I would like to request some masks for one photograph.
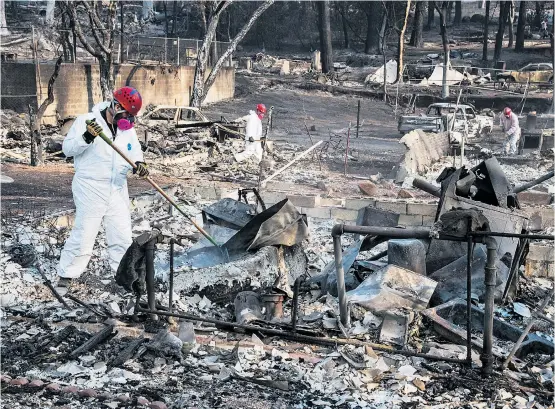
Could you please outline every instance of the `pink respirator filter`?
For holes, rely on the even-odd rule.
[[[124,118],[117,120],[117,125],[120,130],[125,131],[129,130],[129,129],[133,128],[133,123],[129,120]]]

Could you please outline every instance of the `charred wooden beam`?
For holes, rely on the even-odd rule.
[[[75,358],[89,351],[99,344],[103,343],[109,338],[114,335],[113,333],[114,329],[114,325],[108,325],[92,336],[86,342],[76,349],[69,354],[69,358]]]

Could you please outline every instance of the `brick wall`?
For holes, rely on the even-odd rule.
[[[139,90],[143,98],[144,107],[148,104],[162,105],[188,105],[190,92],[193,82],[195,67],[189,66],[172,67],[168,66],[138,66],[127,64],[114,66],[116,88],[127,84]],[[99,82],[99,68],[97,64],[62,64],[59,75],[54,85],[54,103],[49,106],[43,118],[43,123],[55,123],[57,111],[60,118],[79,115],[90,111],[93,105],[102,101]],[[39,66],[38,84],[34,83],[35,72],[34,63],[10,63],[2,65],[2,94],[35,94],[37,88],[39,104],[46,98],[49,80],[53,72],[54,63],[44,63]],[[235,73],[233,68],[224,67],[219,70],[218,77],[208,93],[205,102],[214,102],[234,97]],[[2,98],[3,107],[9,102],[8,98]]]

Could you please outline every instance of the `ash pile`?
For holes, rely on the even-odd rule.
[[[527,233],[527,217],[520,212],[515,194],[520,188],[509,184],[493,158],[471,169],[445,169],[437,186],[423,185],[440,198],[434,228],[398,228],[399,215],[372,208],[361,209],[358,226],[334,225],[334,220],[310,220],[286,200],[267,208],[255,189],[239,189],[236,199],[224,199],[216,203],[180,201],[180,206],[218,242],[215,247],[180,216],[169,213],[167,204],[150,196],[133,199],[134,244],[125,256],[115,278],[107,269],[105,240],[102,231],[87,272],[64,295],[51,289],[58,253],[68,233],[66,215],[19,214],[14,210],[2,219],[2,328],[3,332],[2,381],[3,400],[12,407],[41,406],[104,407],[252,407],[255,402],[273,402],[278,407],[396,408],[405,406],[458,407],[472,401],[480,408],[496,402],[509,407],[549,407],[553,390],[553,307],[543,301],[550,298],[550,281],[522,276],[527,241],[553,237]]]

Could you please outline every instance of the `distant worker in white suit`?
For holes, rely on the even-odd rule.
[[[245,147],[244,151],[235,155],[235,159],[239,162],[241,162],[252,156],[256,158],[257,164],[261,161],[263,156],[262,139],[262,135],[263,129],[262,124],[262,120],[267,111],[264,104],[257,104],[256,112],[251,110],[249,114],[246,118]]]
[[[519,142],[521,134],[521,130],[519,125],[519,121],[517,115],[507,106],[500,117],[500,124],[505,134],[506,139],[505,142],[505,154],[510,155],[515,155],[517,152],[517,146]]]

